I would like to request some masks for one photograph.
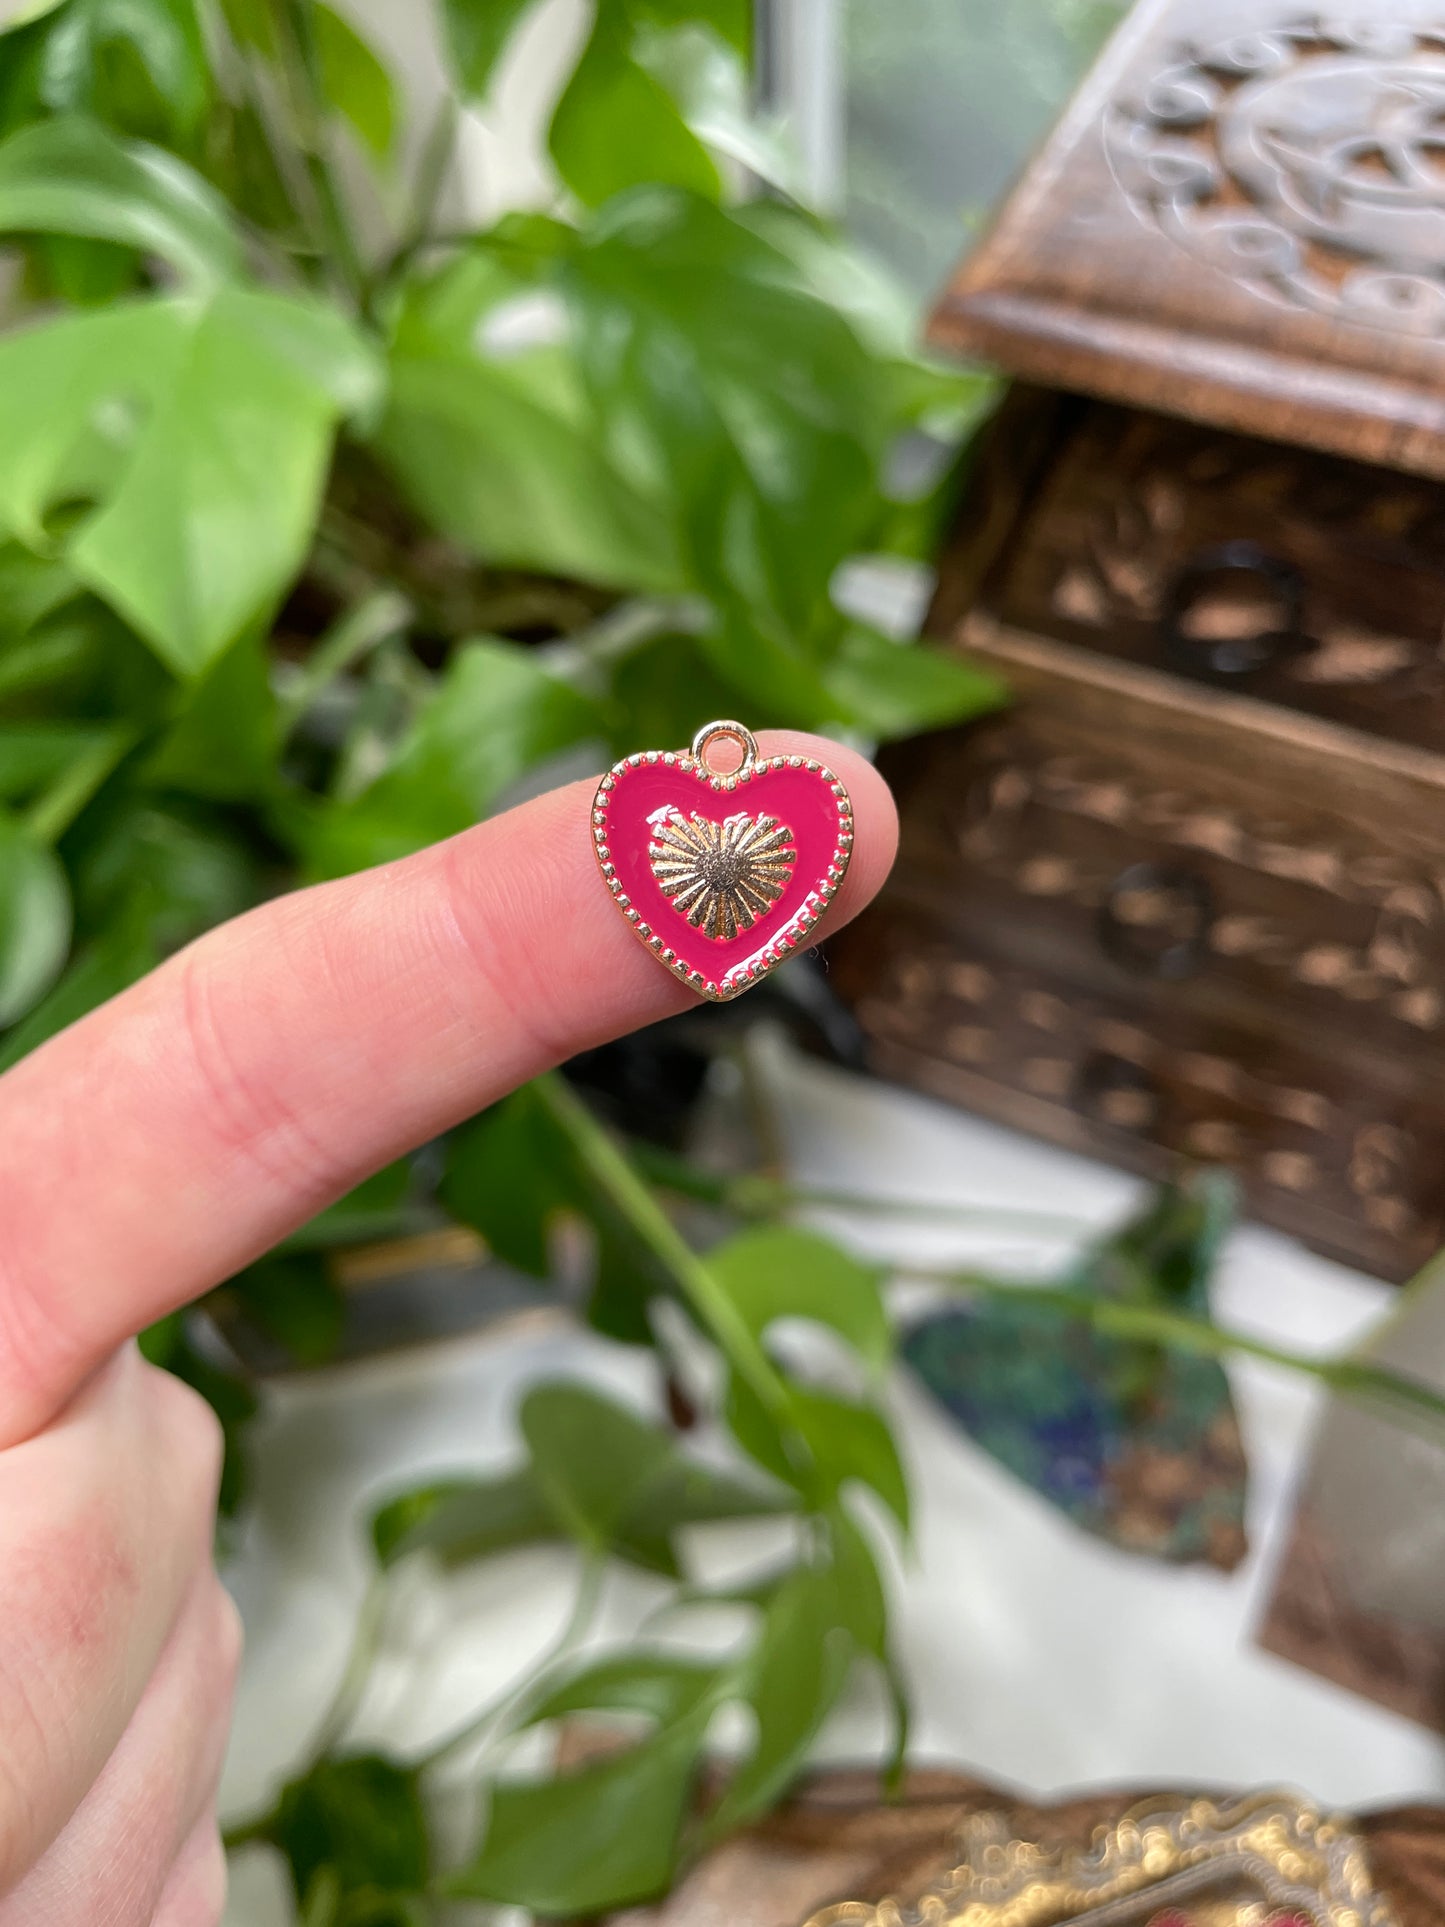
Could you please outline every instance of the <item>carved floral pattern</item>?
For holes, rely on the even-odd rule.
[[[1303,11],[1272,25],[1199,44],[1117,100],[1105,119],[1105,142],[1113,173],[1135,211],[1193,253],[1267,299],[1353,323],[1431,338],[1445,337],[1445,20],[1409,25],[1371,17],[1350,19]]]

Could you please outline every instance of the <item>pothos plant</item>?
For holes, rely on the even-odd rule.
[[[893,485],[900,442],[925,430],[956,431],[983,390],[913,354],[903,306],[831,230],[790,197],[777,134],[748,113],[751,0],[599,0],[549,120],[553,202],[470,228],[453,220],[460,124],[487,102],[528,0],[445,0],[438,20],[450,82],[436,106],[418,116],[375,46],[324,0],[26,0],[0,35],[0,229],[10,265],[0,346],[0,1068],[211,925],[277,890],[399,856],[482,818],[555,759],[684,742],[710,714],[887,737],[959,719],[998,700],[996,688],[951,656],[894,642],[839,601],[839,574],[857,558],[925,547],[948,476],[909,496]],[[422,1548],[451,1560],[553,1535],[677,1580],[682,1529],[703,1519],[781,1513],[796,1523],[794,1553],[747,1589],[754,1630],[740,1653],[708,1665],[644,1648],[549,1680],[509,1724],[590,1708],[644,1719],[647,1737],[580,1773],[496,1786],[476,1850],[446,1877],[451,1890],[555,1913],[606,1906],[657,1891],[697,1836],[688,1797],[708,1726],[725,1701],[752,1707],[757,1740],[701,1829],[714,1836],[778,1797],[860,1656],[891,1670],[874,1548],[843,1496],[859,1480],[906,1520],[904,1476],[876,1392],[889,1337],[875,1276],[823,1241],[778,1229],[697,1256],[637,1167],[560,1078],[548,1079],[371,1183],[229,1287],[301,1357],[324,1355],[338,1327],[330,1258],[419,1215],[475,1225],[500,1257],[542,1274],[559,1213],[589,1224],[596,1253],[586,1315],[618,1342],[652,1343],[656,1300],[672,1297],[718,1353],[735,1464],[721,1471],[680,1452],[667,1430],[572,1386],[537,1391],[519,1416],[528,1456],[509,1476],[400,1496],[375,1521],[382,1568]],[[348,1755],[343,1721],[255,1831],[285,1851],[307,1922],[413,1921],[439,1891],[416,1762]],[[825,1318],[854,1347],[859,1376],[845,1395],[801,1383],[779,1366],[764,1329],[786,1310]],[[200,1386],[236,1434],[254,1399],[177,1315],[144,1336],[147,1352]],[[223,1502],[240,1501],[243,1457],[231,1452]]]

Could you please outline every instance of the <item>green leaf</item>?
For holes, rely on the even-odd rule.
[[[532,1453],[532,1464],[491,1480],[445,1480],[390,1500],[372,1519],[372,1539],[383,1565],[425,1548],[452,1565],[532,1542],[569,1538],[593,1554],[611,1554],[650,1571],[676,1576],[679,1570],[675,1537],[683,1528],[711,1521],[771,1516],[789,1508],[787,1495],[714,1469],[682,1453],[668,1433],[587,1387],[561,1384],[539,1387],[525,1400],[519,1419]]]
[[[707,1267],[760,1338],[772,1323],[782,1318],[803,1318],[838,1332],[872,1371],[879,1372],[893,1354],[892,1329],[881,1292],[883,1268],[864,1264],[818,1233],[785,1227],[770,1226],[744,1231],[708,1252]]]
[[[13,1024],[38,1004],[64,968],[70,940],[72,911],[66,873],[52,850],[15,818],[0,813],[0,1028]]]
[[[810,1389],[796,1388],[793,1393],[794,1409],[804,1437],[822,1474],[825,1490],[832,1498],[851,1481],[866,1485],[881,1498],[906,1530],[910,1520],[910,1500],[907,1480],[893,1435],[883,1415],[874,1408]]]
[[[250,101],[220,103],[213,111],[211,138],[214,147],[213,176],[222,180],[233,205],[254,226],[269,232],[282,246],[306,246],[301,222],[276,156],[262,112]]]
[[[881,260],[853,246],[843,229],[801,206],[774,199],[758,199],[737,210],[737,219],[789,260],[809,290],[847,318],[856,333],[873,354],[889,361],[911,354],[918,335],[917,299]]]
[[[485,96],[498,62],[517,26],[534,5],[536,0],[443,0],[443,20],[452,63],[463,90],[474,97]]]
[[[42,102],[54,113],[85,112],[121,130],[185,143],[195,135],[212,100],[210,72],[195,0],[72,0],[48,28],[36,82]]]
[[[89,307],[105,305],[134,290],[141,277],[141,259],[135,250],[117,243],[56,234],[32,236],[27,252],[29,290],[41,301],[52,296],[71,306]]]
[[[675,1570],[668,1537],[647,1519],[640,1497],[667,1472],[676,1450],[663,1433],[623,1406],[576,1384],[543,1385],[533,1389],[524,1400],[518,1417],[538,1482],[554,1514],[580,1544],[602,1553],[619,1540],[627,1521],[632,1552],[664,1571]]]
[[[80,681],[93,661],[90,625],[64,619],[42,626],[35,634],[9,644],[0,643],[0,700],[23,704],[43,697],[65,696],[70,685]]]
[[[704,655],[695,636],[667,633],[628,652],[612,672],[611,685],[614,716],[609,744],[617,757],[630,753],[638,743],[681,747],[690,742],[700,716],[730,715],[740,693],[736,685],[724,680]],[[759,728],[781,720],[771,707],[771,692],[755,685],[749,715]]]
[[[646,1347],[655,1343],[650,1308],[653,1299],[675,1295],[672,1278],[626,1217],[599,1188],[589,1188],[584,1174],[579,1173],[580,1206],[594,1234],[594,1268],[585,1310],[590,1328],[620,1343]]]
[[[60,561],[36,556],[18,543],[0,543],[0,651],[11,641],[29,634],[35,625],[81,593],[81,587]]]
[[[413,1186],[413,1166],[404,1158],[382,1168],[288,1237],[283,1248],[289,1251],[323,1251],[350,1244],[370,1242],[386,1234],[407,1211]]]
[[[610,205],[559,271],[574,317],[577,345],[608,451],[639,489],[660,491],[677,519],[685,563],[693,585],[734,615],[725,643],[767,638],[766,674],[785,671],[790,660],[807,676],[818,625],[836,626],[828,591],[840,561],[860,547],[877,509],[877,474],[887,436],[881,373],[843,318],[804,289],[787,259],[729,214],[697,197],[666,189],[641,189]]]
[[[337,418],[364,409],[375,392],[376,370],[368,350],[337,312],[301,299],[225,288],[196,308],[175,304],[184,329],[178,353],[113,492],[72,543],[68,556],[75,571],[127,618],[175,671],[197,674],[279,597],[303,561],[316,515]]]
[[[831,1569],[798,1569],[782,1581],[768,1605],[763,1627],[747,1672],[745,1696],[756,1717],[757,1737],[751,1754],[735,1771],[708,1821],[708,1833],[714,1840],[773,1804],[799,1774],[822,1724],[846,1683],[853,1655],[852,1640],[839,1622],[836,1584]]]
[[[240,246],[224,203],[200,177],[164,149],[145,143],[123,141],[83,116],[64,116],[27,126],[0,142],[0,231],[66,234],[118,242],[163,259],[185,280],[203,286],[240,274],[243,263]]]
[[[338,12],[319,2],[314,9],[314,35],[323,91],[332,108],[350,123],[361,139],[376,157],[384,160],[392,150],[396,134],[397,102],[391,75],[370,46]]]
[[[842,715],[880,740],[889,740],[951,725],[1003,706],[1009,700],[1007,684],[964,658],[924,644],[898,642],[863,623],[850,620],[823,675],[827,688],[837,697]]]
[[[136,731],[122,723],[101,731],[93,744],[67,767],[31,805],[24,818],[33,834],[50,845],[55,843],[70,830],[128,757],[137,739]]]
[[[136,917],[120,917],[88,946],[82,949],[53,988],[12,1031],[0,1039],[0,1072],[6,1070],[51,1037],[136,981],[160,960],[149,933]]]
[[[228,31],[238,47],[272,58],[277,56],[279,49],[276,27],[276,18],[269,0],[220,0],[220,10]]]
[[[473,1864],[446,1878],[445,1889],[453,1895],[518,1905],[544,1916],[590,1915],[651,1897],[665,1888],[671,1879],[708,1712],[706,1705],[634,1747],[574,1773],[542,1781],[499,1784],[494,1790],[486,1836]]]
[[[449,1567],[561,1536],[561,1529],[532,1471],[525,1468],[495,1480],[454,1479],[436,1482],[394,1498],[378,1510],[371,1521],[372,1542],[381,1565],[389,1566],[417,1551],[429,1551]]]
[[[524,1402],[520,1417],[538,1482],[554,1515],[581,1545],[596,1552],[610,1551],[646,1569],[676,1576],[679,1570],[674,1535],[681,1526],[716,1519],[764,1516],[784,1508],[779,1496],[716,1472],[681,1453],[669,1435],[631,1411],[581,1386],[563,1384],[537,1387]]]
[[[399,325],[391,359],[389,405],[377,432],[376,451],[420,514],[471,552],[495,565],[523,567],[627,589],[674,592],[686,585],[679,569],[667,505],[629,480],[609,457],[594,420],[572,345],[545,340],[504,348],[488,339],[488,323],[512,302],[537,297],[536,263],[518,270],[509,242],[489,249],[476,247],[412,295]]]
[[[549,151],[565,184],[586,204],[593,207],[642,182],[662,183],[716,198],[721,189],[720,175],[707,149],[689,128],[673,96],[633,55],[631,26],[625,0],[598,0],[592,33],[553,114],[548,137]]]
[[[140,631],[163,660],[182,674],[197,674],[279,596],[305,555],[337,417],[367,405],[377,372],[369,352],[338,314],[310,301],[224,288],[205,301],[160,298],[70,317],[0,338],[0,520],[33,547],[50,545],[44,518],[55,502],[80,496],[103,502],[70,536],[69,567]]]
[[[727,1394],[727,1422],[742,1449],[777,1478],[797,1488],[816,1508],[830,1507],[850,1481],[866,1485],[884,1500],[906,1531],[909,1524],[910,1502],[907,1481],[893,1436],[884,1418],[874,1407],[788,1382],[788,1417],[809,1451],[809,1461],[800,1466],[790,1457],[773,1416],[765,1410],[750,1387],[734,1375]]]
[[[247,1317],[302,1365],[318,1366],[336,1353],[345,1322],[344,1301],[320,1253],[285,1252],[268,1255],[229,1280],[225,1290],[238,1301]]]
[[[838,1505],[828,1513],[832,1550],[837,1616],[861,1649],[885,1665],[889,1663],[887,1636],[887,1602],[872,1546],[844,1506]]]
[[[111,738],[111,731],[104,725],[55,722],[0,724],[0,802],[12,803],[27,799],[56,781],[72,764],[94,753]]]
[[[682,1659],[668,1652],[629,1651],[581,1665],[570,1677],[528,1708],[526,1726],[535,1726],[583,1712],[630,1712],[646,1715],[661,1726],[668,1726],[692,1714],[721,1681],[723,1671],[715,1665]]]
[[[526,1086],[452,1135],[440,1195],[448,1211],[478,1231],[500,1259],[539,1279],[551,1276],[551,1227],[560,1212],[572,1212],[586,1221],[594,1237],[594,1268],[586,1315],[594,1328],[624,1343],[651,1343],[648,1302],[670,1290],[670,1279],[603,1189],[578,1165],[567,1142],[531,1086]]]
[[[9,33],[53,11],[61,4],[63,0],[10,0],[0,25],[0,35]]]
[[[597,712],[586,698],[548,671],[528,648],[501,642],[477,639],[454,650],[443,678],[384,773],[354,799],[319,807],[301,834],[311,875],[337,875],[393,859],[467,828],[490,813],[503,791],[537,763],[598,731]]]
[[[181,790],[192,796],[253,803],[274,787],[278,738],[278,708],[270,683],[267,651],[259,632],[243,634],[209,665],[196,682],[179,686],[171,723],[142,769],[142,780],[152,788]]]
[[[791,1511],[794,1502],[785,1491],[761,1488],[754,1479],[741,1480],[678,1453],[653,1476],[628,1513],[644,1517],[650,1530],[669,1539],[681,1528],[712,1522],[770,1517]]]
[[[108,932],[124,924],[134,929],[141,949],[152,955],[169,954],[205,930],[253,906],[266,892],[267,879],[259,855],[226,817],[178,799],[162,802],[141,793],[108,795],[105,808],[92,811],[67,835],[66,846],[73,877],[79,923],[83,930]]]
[[[430,1878],[430,1845],[417,1772],[380,1754],[324,1759],[284,1788],[269,1826],[269,1837],[286,1857],[297,1899],[304,1904],[317,1877],[331,1869],[342,1893],[372,1888],[383,1894],[423,1892]]]
[[[746,59],[752,52],[754,13],[753,0],[626,0],[627,10],[638,24],[658,31],[702,26],[720,39],[737,54]]]
[[[1085,1253],[1063,1280],[1065,1286],[1099,1295],[1161,1305],[1209,1316],[1209,1287],[1224,1241],[1236,1223],[1239,1186],[1229,1172],[1203,1169],[1179,1183],[1158,1186],[1140,1212]]]
[[[785,196],[801,196],[809,190],[802,154],[783,117],[759,110],[750,65],[711,31],[691,26],[642,36],[634,43],[634,55],[674,100],[686,124],[715,157],[747,170],[757,181]]]
[[[33,549],[50,546],[44,517],[73,487],[75,452],[104,410],[118,468],[138,410],[151,403],[181,355],[186,321],[179,302],[135,301],[87,314],[68,316],[0,336],[0,522]]]
[[[480,1233],[497,1257],[531,1276],[545,1278],[551,1275],[550,1222],[572,1197],[566,1173],[570,1162],[566,1144],[527,1085],[451,1135],[439,1198],[451,1214]]]

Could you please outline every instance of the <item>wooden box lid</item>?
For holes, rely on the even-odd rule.
[[[1117,33],[1043,151],[943,296],[930,327],[935,343],[1036,381],[1445,478],[1445,5],[1439,0],[1341,0],[1314,9],[1295,0],[1143,0]]]

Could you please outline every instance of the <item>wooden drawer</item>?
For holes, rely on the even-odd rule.
[[[1123,996],[1153,984],[1235,1026],[1279,1029],[1311,1048],[1366,1061],[1380,1054],[1397,1057],[1445,1096],[1445,770],[1414,751],[1390,751],[1346,733],[1010,631],[981,615],[965,622],[961,638],[1013,685],[1015,707],[976,729],[914,743],[887,768],[900,796],[903,824],[899,869],[914,898],[966,899],[971,916],[1006,929],[1015,952],[1052,973]]]
[[[955,274],[930,323],[934,343],[1013,378],[1007,399],[976,447],[929,623],[934,635],[972,647],[1014,687],[1016,708],[977,729],[898,749],[886,765],[901,799],[902,856],[878,906],[834,940],[837,980],[864,1019],[880,1067],[1008,1121],[1153,1172],[1180,1154],[1235,1164],[1259,1215],[1383,1275],[1406,1275],[1438,1240],[1445,1141],[1445,278],[1428,101],[1442,50],[1438,28],[1410,7],[1304,8],[1286,0],[1138,0],[1034,164]]]
[[[1167,999],[1086,990],[1014,955],[997,925],[977,920],[963,890],[950,907],[912,899],[905,876],[882,912],[862,919],[831,946],[835,983],[866,1031],[873,1067],[887,1075],[1041,1137],[1158,1178],[1182,1158],[1231,1166],[1241,1174],[1250,1212],[1330,1256],[1392,1279],[1406,1278],[1438,1248],[1445,1230],[1445,1112],[1426,1101],[1404,1066],[1382,1060],[1368,1072],[1325,1047],[1310,1051],[1276,1033],[1241,1029],[1206,1009]]]
[[[1338,722],[1402,744],[1445,750],[1445,492],[1437,482],[1100,403],[1065,409],[1046,475],[1018,520],[984,587],[983,605],[1008,624]]]
[[[1407,1277],[1440,1241],[1445,1204],[1445,766],[1429,755],[1016,630],[978,613],[960,625],[957,639],[1013,687],[1013,708],[977,726],[912,742],[884,758],[903,824],[898,865],[876,906],[830,945],[837,987],[859,1016],[879,1069],[1046,1137],[1155,1173],[1179,1155],[1236,1167],[1255,1213],[1326,1252],[1390,1277]]]

